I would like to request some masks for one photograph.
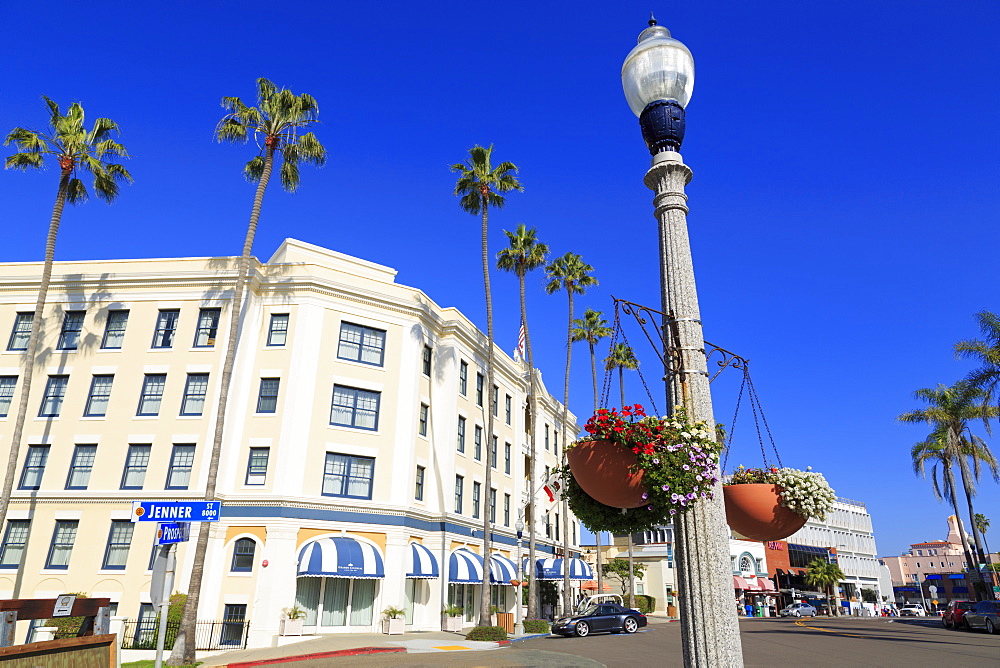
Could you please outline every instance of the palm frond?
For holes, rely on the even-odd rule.
[[[258,155],[246,163],[244,170],[244,177],[253,184],[259,182],[263,174],[265,163],[264,158]]]
[[[43,156],[39,153],[16,153],[6,158],[5,164],[5,168],[10,169],[18,169],[24,171],[36,168],[42,168],[44,163]]]
[[[68,183],[67,190],[67,201],[72,204],[76,204],[84,202],[88,199],[88,193],[84,184],[79,178],[71,178]]]
[[[312,164],[318,167],[324,166],[326,162],[326,150],[318,140],[313,132],[307,132],[300,137],[297,144],[297,148],[301,159],[305,162]]]
[[[299,169],[297,161],[284,159],[280,171],[280,177],[283,188],[290,193],[294,193],[298,188],[300,179],[299,174]]]
[[[245,143],[248,138],[248,133],[247,126],[239,120],[234,115],[230,115],[223,118],[216,127],[215,136],[217,141],[222,142]]]

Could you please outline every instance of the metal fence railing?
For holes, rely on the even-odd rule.
[[[250,621],[206,621],[200,620],[196,622],[195,650],[209,650],[246,649]],[[140,619],[128,619],[122,624],[122,649],[156,649],[159,621],[154,617]],[[179,629],[179,622],[168,622],[165,647],[168,649],[172,647]]]

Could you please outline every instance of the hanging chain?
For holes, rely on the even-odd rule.
[[[752,380],[749,376],[749,372],[747,370],[746,375],[749,386],[751,401],[755,403],[760,413],[760,417],[763,424],[779,467],[783,467],[779,452],[776,446],[775,441],[768,424],[758,395]],[[762,452],[763,450],[763,442],[762,444]],[[765,456],[765,464],[766,462],[766,454]]]
[[[726,444],[724,450],[722,466],[719,473],[725,473],[728,463],[728,457],[731,449],[744,390],[746,386],[748,378],[748,372],[744,366],[744,374],[737,400],[733,418],[730,427]]]
[[[603,385],[599,403],[599,407],[607,408],[610,397],[611,386],[612,382],[612,369],[605,363],[605,372]],[[610,340],[609,357],[614,354],[614,350],[617,337],[621,329],[619,314],[618,303],[615,304],[614,322],[612,330],[612,335]]]

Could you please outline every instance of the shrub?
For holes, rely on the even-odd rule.
[[[58,630],[54,633],[54,638],[61,639],[68,638],[76,636],[85,618],[77,615],[77,617],[59,617],[46,620],[42,625],[48,627],[54,627]],[[89,597],[84,593],[76,592],[66,592],[66,594],[73,594],[79,599],[84,599]]]
[[[466,639],[472,641],[504,641],[508,639],[508,635],[503,627],[495,626],[477,626],[470,630],[470,632],[466,635]]]
[[[526,633],[550,633],[550,625],[549,621],[538,619],[523,620],[524,629]]]
[[[635,595],[636,609],[645,614],[649,614],[655,611],[656,607],[656,598],[650,595]]]

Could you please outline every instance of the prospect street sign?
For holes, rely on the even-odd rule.
[[[190,532],[190,523],[186,522],[172,522],[168,523],[161,523],[158,528],[157,533],[157,545],[167,545],[175,543],[186,542],[189,540]]]
[[[168,522],[214,522],[220,520],[221,501],[149,502],[134,501],[131,522],[145,521]]]

